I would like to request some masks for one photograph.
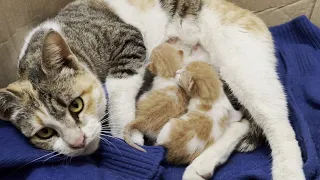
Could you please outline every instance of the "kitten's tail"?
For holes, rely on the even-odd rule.
[[[146,152],[146,150],[134,143],[132,139],[132,137],[135,133],[138,136],[142,134],[138,129],[136,126],[136,124],[133,120],[133,122],[131,122],[125,126],[123,133],[123,137],[125,142],[132,147],[140,151],[145,152]],[[142,137],[143,139],[143,136]]]

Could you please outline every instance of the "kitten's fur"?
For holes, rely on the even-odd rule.
[[[141,96],[137,103],[136,116],[135,120],[126,125],[123,136],[125,141],[130,145],[138,150],[145,151],[144,149],[135,144],[144,145],[143,138],[145,136],[154,141],[155,141],[161,129],[168,120],[173,117],[178,117],[186,112],[188,101],[188,97],[182,88],[177,85],[174,78],[177,70],[181,68],[183,63],[183,51],[177,50],[174,46],[167,43],[163,43],[155,48],[152,52],[150,60],[151,60],[147,67],[150,72],[154,74],[153,86],[150,90]]]
[[[146,59],[146,51],[140,31],[132,26],[124,23],[121,19],[111,12],[106,4],[102,1],[91,0],[87,1],[81,0],[70,4],[62,10],[57,16],[35,28],[27,37],[19,59],[19,80],[0,90],[0,118],[11,121],[16,127],[38,147],[48,150],[52,150],[70,156],[75,156],[89,154],[93,152],[98,148],[101,128],[100,120],[106,112],[106,99],[102,84],[109,78],[114,80],[127,79],[143,76],[137,73]],[[79,97],[83,99],[84,107],[79,114],[72,114],[69,110],[70,103]],[[35,134],[40,130],[47,127],[54,129],[57,133],[49,139],[40,138]],[[135,81],[136,86],[141,86]],[[132,87],[132,91],[137,91]],[[118,92],[128,92],[123,90]],[[113,96],[112,92],[108,93]]]
[[[254,120],[263,130],[268,140],[272,150],[273,164],[272,173],[275,180],[289,179],[292,180],[300,180],[304,179],[301,154],[294,132],[289,122],[285,94],[276,72],[276,58],[274,54],[274,47],[271,35],[263,21],[252,13],[224,0],[105,0],[112,9],[118,15],[126,22],[136,27],[142,32],[147,50],[148,54],[160,43],[171,37],[179,37],[180,39],[193,45],[199,42],[209,53],[213,64],[221,77],[228,85],[232,92],[239,101],[248,111]],[[218,164],[205,156],[201,156],[194,161],[187,169],[183,178],[186,179],[203,179],[202,175],[210,174]],[[217,145],[209,149],[213,153],[222,152]],[[252,142],[246,140],[242,142]]]
[[[214,70],[212,66],[205,62],[195,61],[190,63],[182,69],[177,71],[176,78],[178,83],[185,91],[191,99],[190,100],[187,113],[180,117],[171,119],[161,130],[157,139],[157,144],[162,145],[167,148],[167,161],[177,164],[186,164],[191,162],[203,152],[207,148],[216,142],[232,122],[240,121],[242,117],[242,113],[235,110],[229,101],[223,90],[223,87],[218,75]]]

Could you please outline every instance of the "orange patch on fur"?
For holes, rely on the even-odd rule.
[[[221,17],[221,23],[225,25],[231,24],[233,25],[237,25],[250,32],[262,34],[265,34],[271,37],[271,35],[267,27],[263,21],[258,17],[250,11],[242,8],[230,2],[225,1],[203,0],[205,6],[207,6],[219,14],[221,14],[220,19]]]
[[[216,71],[214,71],[213,67],[208,64],[208,63],[200,61],[194,61],[187,65],[181,76],[181,82],[189,82],[194,84],[190,88],[188,83],[181,83],[184,89],[189,93],[191,97],[197,97],[201,99],[204,106],[210,105],[220,96],[221,92],[222,83],[219,78],[219,76]],[[191,78],[192,81],[187,80],[183,79],[186,77],[187,78]]]
[[[200,154],[204,151],[206,147],[212,144],[215,140],[211,135],[213,123],[210,117],[198,112],[193,111],[187,113],[187,120],[183,120],[178,118],[175,118],[170,120],[171,125],[170,138],[168,138],[172,140],[160,145],[162,145],[167,148],[167,161],[176,164],[187,164],[191,162]],[[205,142],[205,146],[201,148],[201,147],[196,151],[191,153],[188,149],[188,143],[195,137],[204,142]]]
[[[37,115],[35,115],[35,120],[39,125],[43,126],[44,124],[41,118]]]
[[[148,67],[150,71],[158,76],[166,78],[171,78],[175,77],[176,71],[181,68],[181,67],[183,63],[183,53],[177,49],[172,45],[168,43],[163,43],[153,49],[150,59],[151,59],[151,61]]]
[[[156,2],[156,0],[128,0],[129,3],[134,6],[138,8],[140,9],[138,10],[145,11],[146,11],[150,9],[155,6]]]

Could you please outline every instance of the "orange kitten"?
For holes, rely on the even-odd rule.
[[[170,118],[178,117],[186,112],[188,103],[188,99],[186,94],[182,88],[176,83],[175,78],[176,71],[182,67],[183,61],[183,52],[176,49],[174,46],[167,43],[163,43],[154,49],[151,56],[151,62],[147,67],[155,76],[151,90],[147,92],[139,99],[137,103],[136,116],[135,120],[127,124],[124,130],[124,140],[130,145],[138,150],[145,151],[145,150],[137,145],[144,145],[143,135],[147,136],[155,141],[162,127],[167,123]]]
[[[179,118],[172,118],[163,128],[160,132],[157,139],[157,144],[166,147],[167,151],[167,161],[176,164],[186,164],[191,162],[205,150],[209,146],[213,144],[223,133],[228,127],[231,122],[239,121],[242,117],[242,113],[238,111],[234,110],[223,90],[223,87],[218,75],[214,70],[212,66],[205,62],[199,61],[190,62],[185,68],[177,71],[176,78],[178,83],[187,93],[191,98],[188,107],[188,112]]]

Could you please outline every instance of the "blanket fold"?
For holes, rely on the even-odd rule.
[[[140,152],[130,147],[121,140],[110,137],[105,138],[108,142],[102,141],[99,150],[92,155],[84,157],[69,158],[42,150],[35,148],[9,123],[0,120],[0,179],[19,179],[38,180],[42,179],[63,180],[86,180],[84,179],[96,180],[105,179],[109,180],[134,179],[132,180],[162,179],[166,180],[181,179],[186,166],[174,166],[167,164],[164,160],[164,156],[165,150],[161,147],[146,147],[147,153]],[[288,104],[290,112],[290,121],[296,133],[297,139],[301,148],[304,162],[304,171],[308,180],[320,179],[320,74],[320,29],[311,23],[305,16],[301,16],[285,24],[270,28],[275,41],[276,49],[276,55],[278,59],[278,70],[280,79],[284,86],[287,94]],[[262,147],[250,153],[234,153],[226,163],[220,167],[216,169],[213,179],[224,179],[228,180],[237,179],[243,180],[250,179],[267,180],[271,179],[271,160],[269,147]]]

